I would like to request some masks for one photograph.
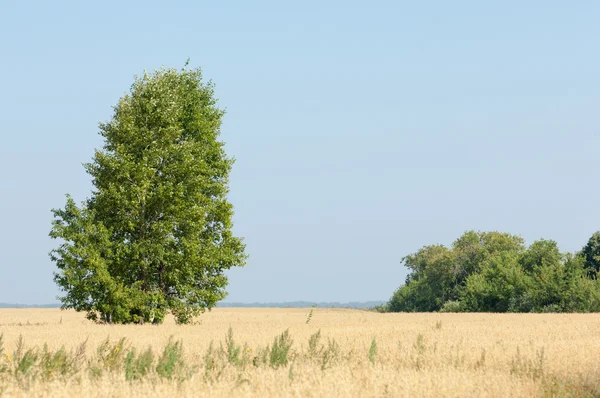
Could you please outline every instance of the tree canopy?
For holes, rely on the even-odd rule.
[[[392,296],[387,306],[390,311],[422,312],[436,311],[513,312],[583,312],[600,311],[600,283],[595,279],[598,255],[593,254],[600,252],[600,234],[595,234],[581,252],[576,255],[560,252],[556,242],[549,240],[539,240],[526,247],[521,237],[505,233],[468,231],[456,240],[450,248],[440,245],[425,246],[416,253],[406,256],[402,261],[410,271],[405,283]]]
[[[136,78],[129,92],[118,101],[111,121],[98,125],[105,144],[85,166],[94,186],[91,196],[79,206],[68,194],[65,208],[53,210],[54,218],[50,236],[62,242],[50,255],[56,264],[55,281],[64,293],[61,299],[63,307],[87,312],[90,319],[113,323],[161,322],[169,310],[183,324],[225,297],[227,281],[224,270],[245,264],[245,247],[241,239],[232,234],[233,207],[227,200],[229,174],[234,160],[227,157],[219,137],[223,111],[217,106],[212,83],[203,83],[201,69],[162,69]]]
[[[600,230],[599,232],[594,233],[586,245],[582,250],[581,254],[583,257],[585,262],[585,266],[593,277],[595,275],[600,271]]]

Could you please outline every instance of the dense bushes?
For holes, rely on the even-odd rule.
[[[575,255],[560,252],[556,242],[549,240],[538,240],[526,249],[523,239],[517,236],[498,232],[479,232],[469,231],[456,240],[450,248],[440,245],[425,246],[416,253],[408,255],[402,261],[411,271],[404,284],[394,293],[387,306],[390,312],[426,312],[430,311],[453,312],[600,312],[600,283],[596,277],[600,264],[600,233],[595,233],[581,252]]]

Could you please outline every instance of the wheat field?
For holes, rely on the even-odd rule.
[[[163,325],[99,325],[86,320],[84,314],[56,309],[0,309],[0,333],[3,337],[3,349],[0,361],[0,396],[93,396],[114,397],[137,396],[201,396],[394,397],[470,397],[595,396],[600,395],[600,315],[591,314],[389,314],[347,309],[302,309],[243,309],[219,308],[202,315],[194,325],[176,325],[170,317]],[[176,378],[159,377],[154,362],[145,377],[127,380],[124,355],[134,349],[139,353],[151,347],[157,357],[169,341],[182,343],[182,358]],[[50,372],[23,371],[15,358],[27,350],[41,353],[45,344],[47,352],[55,352],[64,346],[69,353],[83,349],[81,367],[68,374],[55,376]],[[268,352],[286,330],[292,346],[277,366]],[[106,357],[100,357],[98,349],[109,338]],[[91,372],[93,362],[99,366],[97,373]],[[20,338],[24,348],[17,352]],[[116,343],[122,338],[127,338],[121,346]]]

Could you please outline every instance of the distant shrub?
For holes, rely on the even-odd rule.
[[[372,312],[373,311],[380,313],[385,313],[390,312],[388,304],[381,304],[383,305],[378,305],[372,308]]]
[[[461,302],[457,300],[447,300],[443,305],[439,312],[448,313],[455,313],[462,312],[464,311]]]
[[[558,313],[563,312],[560,306],[556,304],[550,304],[543,307],[542,307],[540,312],[545,313]]]
[[[600,249],[600,233],[595,234],[580,254],[561,253],[555,241],[542,239],[534,242],[527,248],[522,238],[507,233],[467,231],[449,247],[437,244],[426,246],[402,259],[404,264],[410,271],[403,285],[394,292],[386,308],[391,312],[546,312],[600,312],[600,282],[597,271],[599,262],[595,255]]]

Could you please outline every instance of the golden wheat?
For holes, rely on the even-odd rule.
[[[83,314],[52,309],[2,309],[0,313],[0,334],[4,334],[4,353],[13,353],[21,335],[26,347],[42,347],[45,343],[51,351],[64,346],[71,351],[87,340],[86,358],[91,358],[99,345],[109,337],[113,342],[124,337],[140,352],[151,346],[157,354],[171,338],[183,341],[185,362],[193,369],[184,381],[162,379],[151,377],[132,382],[125,379],[123,372],[108,373],[96,379],[83,371],[76,377],[46,381],[39,380],[26,384],[6,375],[0,378],[0,395],[11,396],[325,396],[424,396],[523,397],[536,396],[593,396],[600,393],[600,315],[590,314],[386,314],[356,310],[334,309],[315,309],[309,323],[305,322],[310,309],[216,309],[201,316],[196,325],[176,325],[170,317],[163,325],[98,325],[86,320]],[[205,370],[205,356],[210,344],[221,347],[231,326],[236,344],[245,345],[244,356],[255,357],[286,329],[293,340],[289,364],[280,367],[222,364],[208,377]],[[320,330],[321,336],[318,358],[309,355],[308,339]],[[324,360],[328,344],[333,344],[331,358]],[[10,361],[7,355],[0,363]]]

